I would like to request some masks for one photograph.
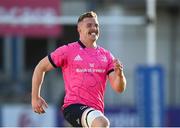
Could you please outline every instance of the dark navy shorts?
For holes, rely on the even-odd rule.
[[[82,127],[81,120],[82,115],[85,110],[89,108],[91,108],[87,106],[82,104],[72,104],[68,106],[69,107],[64,108],[63,113],[65,119],[74,127]]]

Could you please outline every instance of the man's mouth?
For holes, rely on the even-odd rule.
[[[89,32],[90,35],[96,36],[97,34],[97,32]]]

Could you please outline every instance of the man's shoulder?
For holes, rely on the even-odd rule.
[[[67,43],[66,47],[67,46],[69,48],[73,48],[78,47],[78,41],[76,41],[72,42]]]
[[[66,44],[59,46],[58,48],[64,47],[69,48],[73,48],[78,46],[78,42],[76,41],[74,42],[69,42]]]
[[[98,46],[99,50],[102,52],[108,53],[111,52],[107,49],[101,46]]]

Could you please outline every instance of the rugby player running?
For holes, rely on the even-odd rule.
[[[107,80],[109,80],[112,87],[116,92],[120,93],[124,91],[126,87],[126,80],[125,76],[123,72],[123,67],[121,63],[118,59],[114,58],[112,54],[107,50],[97,44],[96,42],[99,36],[99,25],[97,15],[95,12],[91,11],[81,15],[78,20],[77,26],[77,30],[79,34],[79,40],[60,47],[55,50],[41,60],[37,65],[34,70],[32,78],[32,105],[33,111],[40,114],[45,113],[44,109],[48,106],[45,100],[41,96],[41,89],[45,73],[48,71],[61,67],[63,75],[65,86],[65,94],[64,103],[61,109],[64,115],[64,117],[72,126],[77,127],[110,127],[110,122],[104,114],[104,96],[106,85]]]

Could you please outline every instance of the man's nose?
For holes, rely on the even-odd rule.
[[[91,28],[93,30],[97,30],[97,28],[94,24]]]

